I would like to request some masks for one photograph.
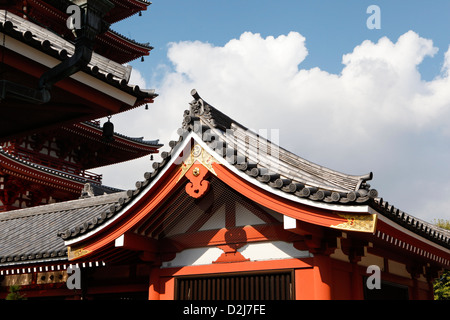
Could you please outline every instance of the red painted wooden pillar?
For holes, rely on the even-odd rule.
[[[310,300],[314,299],[314,268],[306,268],[304,269],[295,269],[295,300]]]
[[[326,255],[319,254],[315,254],[314,259],[314,300],[332,300],[332,271],[330,257]]]
[[[149,292],[148,299],[151,300],[160,300],[160,268],[157,266],[151,268],[150,272],[149,283]]]

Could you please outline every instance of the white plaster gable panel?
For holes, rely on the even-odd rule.
[[[258,217],[249,210],[242,205],[236,202],[236,226],[257,225],[265,224],[265,222]],[[213,215],[199,230],[199,231],[219,229],[226,227],[225,218],[226,220],[225,205],[222,205]]]
[[[244,257],[252,261],[273,260],[310,257],[312,256],[309,251],[299,250],[295,248],[292,243],[281,241],[274,241],[270,242],[260,242],[247,244],[238,250]]]
[[[263,221],[249,210],[242,205],[238,203],[236,203],[236,226],[256,225],[265,224],[265,222]]]
[[[200,227],[199,231],[210,230],[225,228],[225,221],[226,217],[225,210],[225,204],[224,204],[211,216],[209,220],[205,222],[201,228]]]
[[[177,253],[175,258],[170,261],[162,263],[162,267],[177,267],[190,266],[211,264],[214,260],[215,262],[223,252],[221,249],[214,247],[204,247],[200,248],[195,248],[187,249]]]
[[[294,244],[281,241],[275,241],[271,242],[260,242],[247,244],[238,250],[245,258],[251,261],[278,260],[282,259],[303,258],[311,257],[313,255],[308,251],[298,250],[292,246]],[[176,257],[172,260],[167,262],[163,262],[162,266],[163,268],[172,267],[179,267],[201,265],[207,265],[218,259],[225,251],[215,247],[203,247],[201,248],[193,248],[184,250],[176,254]]]

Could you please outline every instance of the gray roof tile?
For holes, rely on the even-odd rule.
[[[0,241],[0,267],[12,264],[21,264],[35,262],[44,260],[67,259],[67,250],[64,244],[64,240],[58,237],[58,232],[74,226],[78,226],[95,219],[95,223],[97,224],[102,213],[108,209],[110,205],[118,201],[119,198],[125,196],[123,191],[122,192],[99,196],[23,209],[15,210],[0,214],[0,228],[1,232]]]

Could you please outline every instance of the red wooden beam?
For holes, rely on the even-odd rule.
[[[130,250],[137,251],[158,252],[158,244],[157,240],[153,239],[143,236],[130,232],[126,232],[115,240],[115,246]]]

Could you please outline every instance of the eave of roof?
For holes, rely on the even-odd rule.
[[[55,184],[63,188],[68,188],[73,189],[75,185],[80,186],[89,181],[86,178],[64,172],[65,171],[58,170],[29,162],[13,155],[6,151],[0,146],[0,161],[4,160],[5,161],[11,161],[15,163],[15,169],[20,172],[28,176],[33,177],[37,179],[44,179],[44,176],[50,177],[49,179],[54,181]],[[61,183],[61,181],[65,181],[68,183]]]
[[[185,121],[178,140],[169,142],[171,151],[161,153],[162,161],[153,163],[153,171],[144,173],[144,180],[136,182],[136,188],[116,195],[116,199],[90,216],[78,215],[79,221],[69,221],[56,231],[58,236],[64,241],[65,245],[71,245],[87,239],[92,235],[111,224],[122,216],[126,210],[136,203],[154,186],[158,183],[159,178],[165,174],[179,159],[180,154],[189,144],[191,139],[195,139],[207,149],[210,140],[186,124],[191,122]],[[244,179],[250,181],[259,187],[272,192],[277,195],[292,199],[304,204],[337,211],[350,211],[360,212],[364,210],[381,214],[395,225],[400,226],[419,236],[424,238],[447,250],[450,249],[450,232],[426,223],[417,223],[417,219],[388,205],[374,194],[368,193],[364,195],[359,194],[351,201],[342,202],[336,199],[332,202],[324,197],[316,197],[312,196],[302,197],[291,190],[281,187],[272,181],[264,179],[260,175],[254,176],[244,173],[235,161],[227,161],[225,152],[209,149],[216,158],[225,166]],[[197,108],[199,99],[198,95],[194,94],[195,100],[191,103],[191,107]],[[73,210],[77,210],[77,204],[84,207],[87,203],[73,202]],[[39,208],[50,214],[56,207]],[[38,208],[29,208],[30,215],[34,215],[33,211]],[[395,213],[396,217],[400,216],[402,221],[397,220],[391,212]],[[209,122],[215,118],[209,118]]]
[[[417,223],[418,219],[399,210],[393,210],[401,213],[402,220],[393,220],[391,215],[386,214],[377,192],[364,186],[365,179],[372,176],[352,176],[362,180],[357,191],[339,192],[339,196],[331,189],[325,190],[315,187],[311,187],[300,181],[293,181],[287,182],[278,173],[274,174],[276,179],[267,178],[267,174],[261,172],[265,170],[258,170],[258,174],[250,174],[248,170],[242,170],[242,166],[235,161],[229,161],[228,154],[224,148],[212,150],[218,159],[222,159],[222,163],[241,176],[264,188],[281,196],[315,207],[339,211],[361,211],[362,207],[374,209],[363,209],[373,212],[373,210],[382,214],[393,221],[401,225],[414,233],[448,249],[450,248],[450,232],[430,224]],[[185,111],[185,117],[183,123],[183,128],[179,130],[180,135],[178,141],[170,141],[171,151],[161,153],[162,161],[153,163],[154,171],[145,173],[145,180],[136,182],[136,189],[127,191],[126,196],[114,206],[109,207],[109,215],[112,219],[117,218],[121,211],[137,201],[158,179],[178,157],[181,150],[190,138],[195,136],[206,145],[211,142],[209,134],[205,134],[204,128],[195,130],[192,121],[195,116],[200,114],[196,111],[200,98],[197,93],[193,91],[194,100],[191,104],[191,111]],[[96,226],[86,229],[69,229],[60,231],[60,236],[70,244],[86,237],[88,232],[94,233]],[[215,127],[222,126],[222,130],[227,127],[225,123],[236,123],[214,108],[215,118],[210,111],[207,122]],[[307,188],[315,192],[301,192]],[[286,182],[281,183],[276,182],[281,179]],[[186,117],[192,117],[187,122]],[[292,184],[296,187],[291,189]]]
[[[135,49],[140,49],[140,53],[147,53],[151,50],[155,48],[148,43],[141,43],[134,40],[123,35],[118,32],[111,29],[109,29],[108,32],[110,36],[114,36],[120,39],[120,41],[124,42],[125,43],[130,47],[137,48]]]
[[[146,140],[145,141],[143,137],[132,137],[116,132],[114,132],[114,137],[117,138],[122,139],[128,143],[126,144],[135,145],[136,147],[140,147],[145,149],[149,149],[153,150],[153,149],[162,147],[164,145],[160,143],[159,144],[159,139],[151,140]],[[102,129],[99,125],[90,121],[86,121],[88,122],[83,122],[75,126],[77,126],[81,127],[85,126],[89,127],[93,129],[98,133],[99,133],[103,130]]]
[[[152,3],[144,0],[124,0],[126,1],[120,0],[111,0],[117,7],[113,8],[106,18],[109,23],[115,23],[128,18],[137,13],[141,11],[147,10],[147,7]],[[128,4],[128,10],[123,10],[123,8],[119,8],[118,5],[122,7],[125,2]]]
[[[16,210],[0,214],[0,227],[2,231],[2,237],[14,239],[14,241],[3,241],[0,244],[0,268],[6,268],[12,266],[40,263],[45,263],[61,261],[67,261],[67,249],[62,240],[57,235],[58,230],[74,224],[78,224],[89,219],[98,219],[97,216],[101,217],[107,207],[114,203],[121,197],[123,197],[123,192],[119,192],[106,195],[64,202],[29,208]]]
[[[71,185],[76,184],[78,190],[81,185],[87,182],[98,184],[99,181],[89,180],[85,177],[79,176],[49,167],[27,161],[8,152],[0,146],[0,162],[2,157],[6,160],[14,161],[17,165],[16,170],[26,173],[30,175],[34,172],[40,177],[43,175],[56,177],[59,179],[67,180]],[[146,141],[142,138],[133,138],[114,132],[114,142],[119,149],[121,144],[125,144],[129,148],[134,148],[139,149],[142,156],[152,153],[157,153],[159,148],[164,145],[159,143],[159,139]],[[99,141],[102,141],[102,128],[97,124],[90,122],[85,122],[69,127],[62,127],[68,130],[75,130],[74,127],[78,130],[92,130],[95,134],[99,136]],[[120,161],[121,162],[132,160],[128,158]],[[120,144],[117,140],[120,140]],[[107,165],[106,163],[102,165]]]

